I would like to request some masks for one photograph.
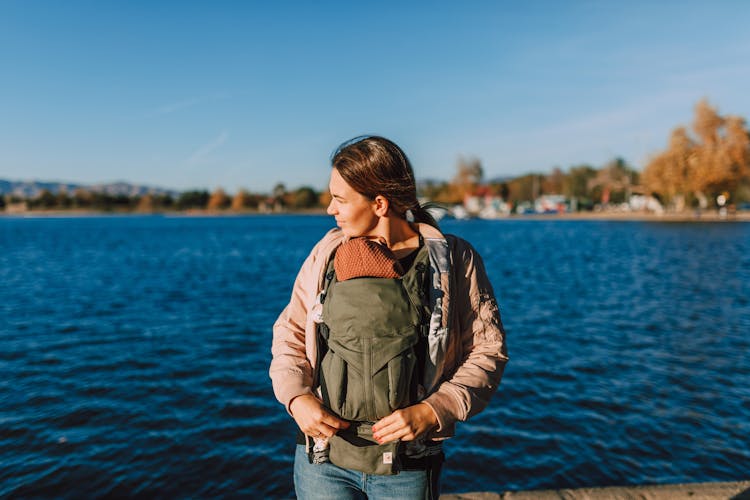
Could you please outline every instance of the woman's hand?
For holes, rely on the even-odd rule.
[[[323,437],[330,438],[340,429],[348,428],[350,423],[337,417],[329,412],[316,397],[309,394],[305,394],[295,397],[290,404],[290,411],[295,421],[303,433],[312,437]]]
[[[415,439],[438,425],[437,417],[431,407],[425,403],[418,403],[418,404],[394,411],[393,413],[375,423],[372,428],[373,432],[373,437],[377,442],[381,444],[399,439],[403,441],[409,441]]]

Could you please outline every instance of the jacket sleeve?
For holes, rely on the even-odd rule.
[[[272,357],[269,371],[275,396],[289,410],[289,404],[297,395],[312,394],[312,367],[307,355],[306,345],[312,340],[306,338],[309,311],[313,307],[317,292],[318,280],[315,274],[317,255],[320,245],[319,242],[304,262],[294,282],[290,301],[281,313],[273,326]]]
[[[481,258],[468,243],[458,239],[454,256],[455,281],[452,295],[454,326],[458,330],[450,333],[460,335],[457,366],[453,372],[425,402],[431,406],[438,418],[439,426],[432,434],[433,439],[453,436],[456,421],[463,421],[483,410],[498,387],[508,358],[504,331],[496,299]]]

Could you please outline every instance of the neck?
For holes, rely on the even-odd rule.
[[[384,240],[387,246],[398,256],[401,251],[408,252],[419,246],[419,235],[411,225],[405,219],[387,216],[381,218],[377,225],[373,229],[369,236],[379,239]]]

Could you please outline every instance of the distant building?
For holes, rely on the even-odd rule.
[[[648,211],[660,214],[664,212],[664,208],[658,200],[652,196],[648,196],[640,194],[635,194],[630,197],[628,204],[631,210],[636,211]]]
[[[463,206],[466,211],[469,215],[485,219],[492,219],[506,217],[510,215],[512,208],[511,204],[502,199],[500,196],[494,195],[487,189],[482,186],[477,189],[474,194],[465,196]]]
[[[549,214],[550,213],[564,213],[568,211],[568,207],[565,196],[560,194],[546,194],[538,197],[534,202],[534,211],[537,213]]]

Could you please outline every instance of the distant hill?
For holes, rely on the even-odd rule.
[[[35,180],[29,181],[15,181],[0,179],[0,196],[9,194],[25,198],[32,198],[36,196],[43,190],[47,190],[55,194],[64,191],[71,194],[78,189],[83,189],[94,192],[98,192],[115,196],[119,195],[134,196],[144,195],[149,193],[162,195],[167,194],[175,197],[179,195],[181,191],[150,186],[132,184],[125,182],[117,182],[101,184],[80,184],[60,182],[40,181]]]

